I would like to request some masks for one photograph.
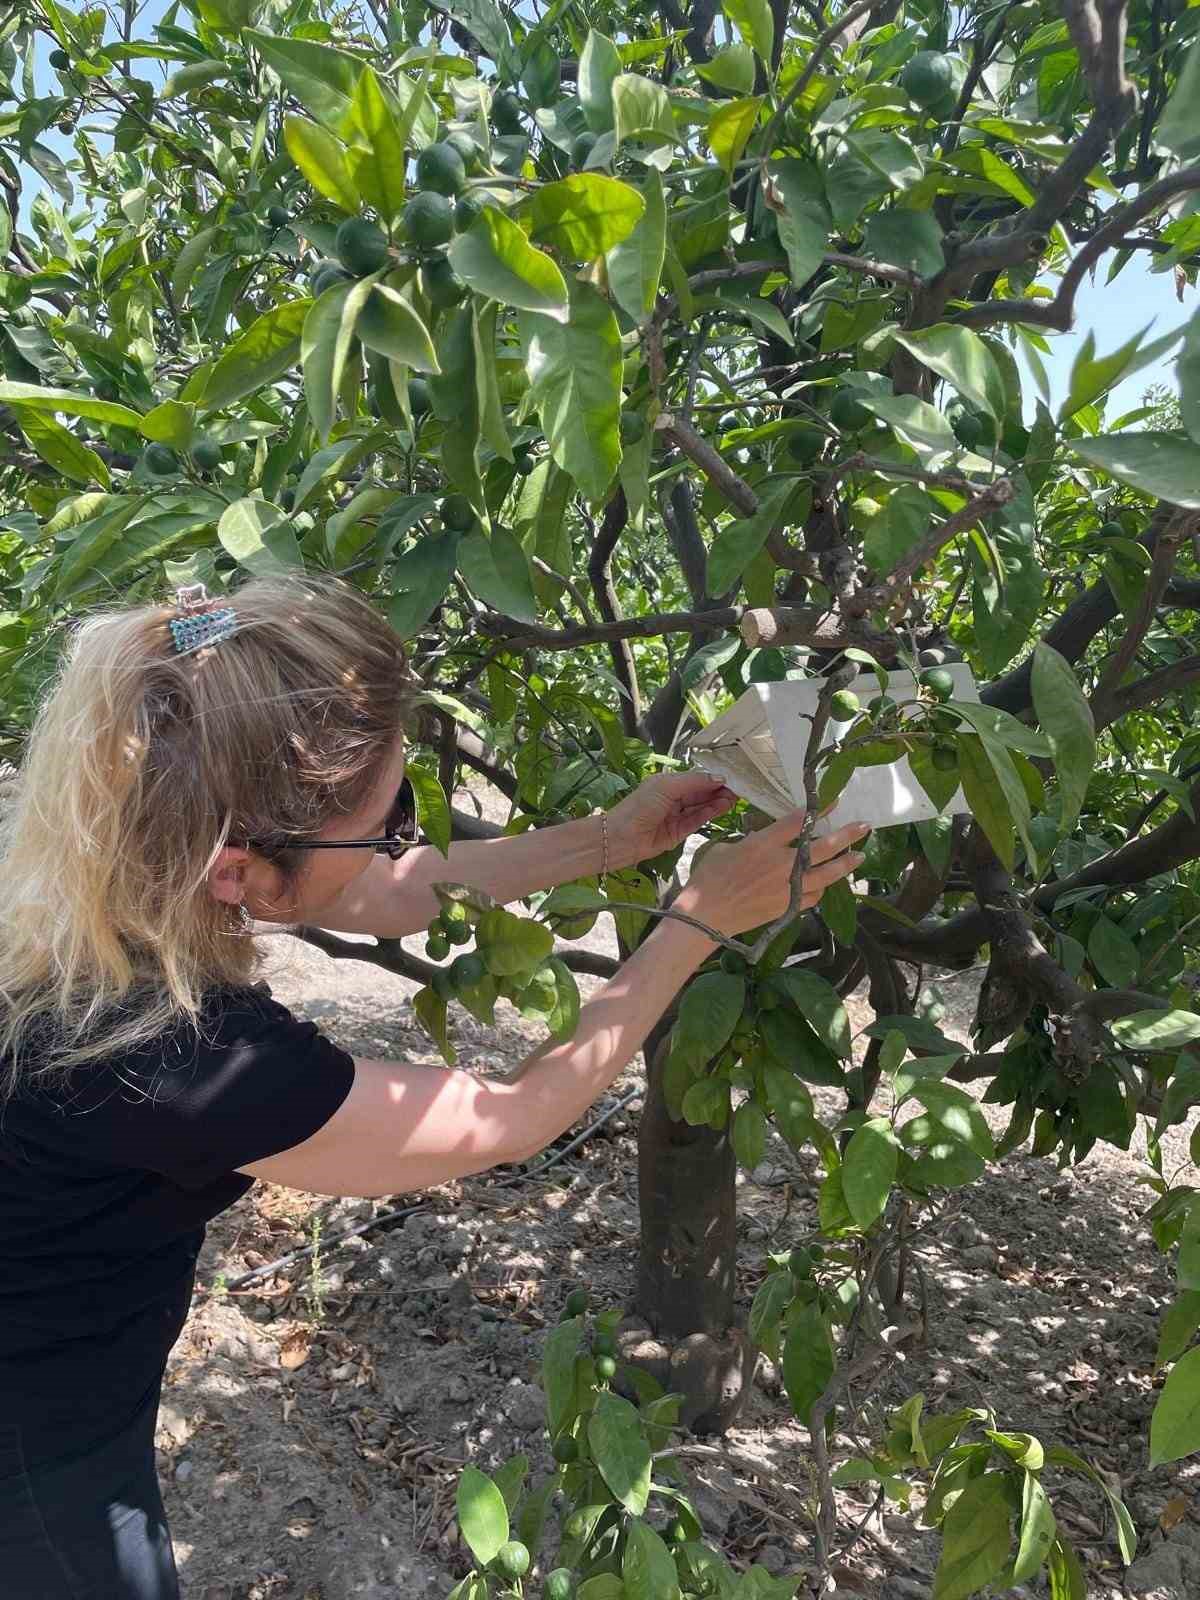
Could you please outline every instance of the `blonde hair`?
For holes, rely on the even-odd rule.
[[[336,815],[355,812],[379,783],[414,702],[402,645],[361,593],[335,578],[287,575],[251,580],[225,601],[236,611],[235,635],[209,649],[177,656],[167,628],[174,608],[160,605],[94,613],[77,625],[38,713],[0,828],[0,1104],[24,1080],[144,1043],[182,1017],[196,1021],[207,989],[248,983],[261,964],[253,939],[229,937],[236,919],[208,890],[206,878],[225,844],[260,843],[291,889],[297,886],[312,856],[286,849],[287,838],[311,837]]]

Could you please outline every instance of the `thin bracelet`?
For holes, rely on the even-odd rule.
[[[600,887],[607,892],[607,876],[610,862],[608,820],[607,812],[601,808],[599,814],[601,823],[602,841],[602,861],[599,878]]]

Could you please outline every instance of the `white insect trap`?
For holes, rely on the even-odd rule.
[[[804,786],[804,763],[821,680],[811,678],[752,684],[730,709],[691,738],[689,746],[697,768],[721,779],[735,793],[775,818],[807,804]],[[915,777],[907,757],[890,764],[856,768],[831,812],[817,823],[815,830],[819,835],[858,820],[876,828],[967,812],[968,806],[960,788],[940,812]],[[887,694],[898,703],[902,720],[919,712],[917,682],[909,671],[889,672]],[[979,695],[969,666],[954,663],[946,668],[954,680],[954,699],[978,701]],[[876,673],[865,672],[849,686],[864,705],[882,693]],[[848,725],[829,722],[821,747],[836,742]]]

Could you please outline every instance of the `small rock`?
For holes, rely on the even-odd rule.
[[[974,1269],[994,1272],[999,1264],[999,1254],[995,1246],[988,1244],[977,1244],[971,1246],[963,1251],[962,1257],[963,1262]]]
[[[177,1481],[182,1483],[188,1481],[194,1473],[194,1463],[188,1459],[184,1459],[176,1464],[174,1471],[174,1476]]]
[[[792,1564],[792,1557],[790,1552],[780,1544],[769,1543],[759,1550],[756,1564],[761,1565],[773,1576],[781,1576]]]
[[[471,1397],[470,1387],[465,1378],[460,1374],[455,1374],[448,1381],[445,1393],[448,1401],[459,1404],[467,1402]]]
[[[544,1420],[544,1402],[542,1392],[537,1386],[519,1381],[510,1385],[505,1392],[503,1400],[503,1410],[514,1427],[523,1432],[541,1428]]]

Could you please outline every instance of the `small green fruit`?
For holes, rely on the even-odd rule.
[[[520,103],[512,93],[502,90],[493,95],[492,106],[492,120],[499,131],[508,134],[519,134],[523,131]]]
[[[594,1336],[592,1342],[592,1349],[595,1356],[616,1356],[616,1343],[612,1334],[604,1332],[597,1332]]]
[[[267,221],[274,228],[282,228],[290,224],[291,218],[289,210],[284,206],[277,204],[272,204],[267,211]]]
[[[191,453],[194,464],[199,470],[207,472],[213,471],[219,466],[221,459],[221,445],[209,436],[201,436],[193,442]]]
[[[460,901],[451,900],[445,904],[440,913],[440,921],[447,926],[455,923],[464,924],[469,924],[470,916],[467,906]],[[451,496],[446,499],[456,498]]]
[[[432,409],[429,386],[423,378],[414,378],[409,380],[407,387],[407,395],[411,414],[415,423],[419,423]]]
[[[567,1316],[572,1317],[583,1315],[586,1311],[588,1306],[588,1291],[582,1286],[571,1291],[567,1297],[564,1308]]]
[[[609,1382],[615,1377],[617,1370],[617,1362],[613,1357],[601,1355],[595,1359],[595,1370],[597,1379],[603,1382]]]
[[[567,1434],[562,1434],[554,1441],[552,1452],[554,1460],[560,1464],[569,1464],[577,1460],[579,1455],[579,1447],[575,1438]]]
[[[466,168],[464,160],[458,149],[448,141],[442,141],[427,146],[418,153],[416,164],[417,183],[422,191],[436,193],[442,196],[454,197],[462,190],[466,181]]]
[[[456,957],[448,969],[456,989],[476,987],[487,975],[487,969],[481,957],[474,953],[466,953]]]
[[[433,250],[448,242],[454,230],[454,207],[446,196],[437,192],[426,190],[415,194],[405,205],[401,219],[401,226],[404,236],[420,250]]]
[[[314,298],[319,298],[334,286],[354,281],[337,263],[329,262],[316,271],[311,280],[311,288]]]
[[[449,941],[441,931],[429,934],[425,945],[425,954],[432,962],[443,962],[449,954],[451,947]]]
[[[962,409],[953,419],[952,428],[957,440],[966,448],[973,448],[979,444],[983,436],[984,430],[983,420],[974,412]]]
[[[474,139],[466,131],[457,130],[447,133],[443,142],[458,153],[467,171],[479,163],[480,151]]]
[[[868,707],[870,714],[877,719],[885,717],[890,715],[898,710],[897,701],[886,695],[880,695],[871,700]]]
[[[840,722],[848,722],[858,715],[860,708],[860,703],[856,694],[849,690],[844,689],[835,692],[831,699],[830,706],[830,716],[833,721]]]
[[[1100,529],[1100,536],[1106,538],[1126,538],[1126,533],[1123,524],[1114,518],[1104,522]]]
[[[67,52],[57,48],[49,53],[49,64],[59,71],[69,70],[71,66],[71,61]]]
[[[941,52],[926,50],[918,53],[907,63],[901,75],[901,85],[904,91],[914,103],[924,108],[933,107],[953,88],[953,73],[950,58]]]
[[[469,924],[462,922],[450,922],[445,925],[446,936],[451,944],[455,946],[461,946],[470,942],[473,936]]]
[[[788,435],[787,449],[790,456],[801,465],[806,466],[812,465],[820,455],[826,437],[820,428],[809,425],[803,425]]]
[[[294,508],[296,496],[295,490],[291,488],[286,488],[278,495],[278,502],[282,509],[289,512]]]
[[[379,271],[387,264],[390,254],[388,240],[382,231],[372,223],[360,218],[348,218],[339,226],[335,238],[335,247],[339,260],[346,271],[355,277],[363,277]]]
[[[597,142],[597,135],[591,132],[582,132],[573,142],[571,152],[571,161],[574,168],[583,169]]]
[[[502,1545],[495,1558],[495,1566],[502,1576],[512,1581],[517,1581],[528,1573],[531,1562],[530,1551],[521,1541],[512,1540]]]
[[[443,526],[450,531],[467,532],[473,527],[477,519],[475,511],[468,497],[460,492],[445,496],[439,508]],[[451,920],[465,920],[465,909],[462,917]]]
[[[852,432],[863,428],[871,419],[871,414],[854,391],[848,388],[841,388],[836,391],[830,404],[830,418],[839,431]]]
[[[566,1568],[558,1568],[548,1574],[544,1586],[545,1600],[573,1600],[575,1589],[573,1572]]]
[[[931,667],[921,672],[919,681],[929,692],[932,697],[940,702],[950,699],[954,695],[955,687],[953,675],[944,667]]]
[[[438,309],[449,309],[459,304],[467,294],[467,287],[458,276],[445,256],[437,256],[422,267],[422,280],[425,291],[432,305]]]
[[[147,470],[154,476],[169,476],[178,472],[178,461],[174,451],[165,445],[157,442],[147,446],[142,458]]]
[[[620,441],[623,446],[629,446],[637,444],[644,438],[646,431],[646,421],[644,415],[637,411],[622,411],[619,427]]]
[[[536,461],[529,452],[528,448],[518,448],[514,453],[513,465],[517,473],[522,476],[528,476],[535,470]]]
[[[471,226],[480,215],[484,208],[483,202],[474,195],[463,195],[457,201],[454,213],[454,226],[457,231],[464,231]]]

